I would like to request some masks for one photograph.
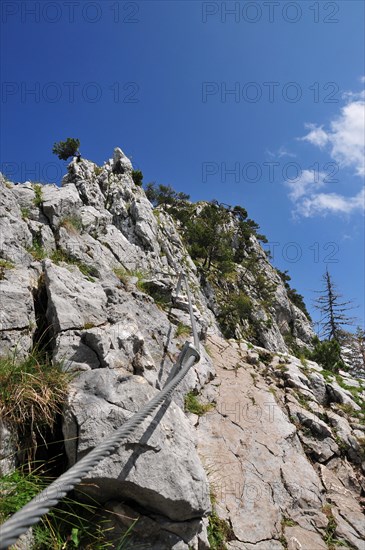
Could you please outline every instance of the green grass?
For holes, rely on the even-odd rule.
[[[69,215],[71,216],[64,217],[60,222],[60,227],[64,227],[69,233],[74,233],[78,234],[82,231],[83,227],[81,218],[79,216],[75,215]]]
[[[4,279],[5,275],[5,271],[8,270],[12,269],[16,266],[13,263],[3,259],[0,259],[0,280]]]
[[[22,219],[24,220],[29,218],[30,216],[30,209],[26,207],[21,207],[21,211]]]
[[[298,523],[291,519],[284,516],[281,521],[282,528],[283,527],[287,526],[290,527],[298,525]]]
[[[43,199],[42,185],[40,184],[35,184],[34,183],[33,188],[35,195],[33,202],[35,206],[40,207],[43,203],[44,197]]]
[[[171,304],[170,298],[161,290],[152,283],[147,281],[139,280],[137,284],[137,288],[141,291],[147,294],[152,297],[156,304],[163,309]]]
[[[33,241],[33,245],[32,246],[27,248],[26,250],[32,255],[35,260],[40,261],[46,258],[47,257],[47,253],[43,246],[38,242],[37,241]]]
[[[61,413],[62,405],[67,397],[67,391],[70,375],[62,371],[61,365],[53,364],[34,352],[24,359],[18,360],[14,356],[0,359],[0,417],[21,430],[34,426],[39,429],[47,427],[52,429],[57,414]]]
[[[97,165],[94,165],[94,173],[98,176],[102,173],[103,169],[104,168]]]
[[[114,545],[108,538],[112,533],[113,528],[108,526],[99,514],[100,510],[98,505],[91,500],[87,505],[67,496],[33,527],[33,543],[29,550],[102,550],[114,548],[120,550],[129,548],[128,541],[136,522],[132,524]],[[3,522],[20,509],[51,483],[53,479],[41,474],[42,466],[39,466],[35,471],[30,473],[18,469],[11,474],[0,478],[0,488],[2,495],[0,502],[0,521]]]
[[[335,550],[339,547],[344,547],[349,548],[345,541],[337,539],[335,536],[337,525],[335,518],[333,515],[331,505],[328,503],[323,506],[322,510],[327,518],[327,524],[324,536],[323,538],[328,547],[329,550]]]
[[[50,257],[51,260],[57,265],[62,262],[77,266],[83,275],[85,276],[92,282],[94,281],[94,277],[98,277],[98,272],[96,268],[92,266],[89,266],[82,262],[72,257],[66,252],[60,249],[56,249],[58,250],[53,251]]]
[[[186,413],[187,412],[193,413],[199,416],[201,416],[214,408],[214,403],[208,403],[204,404],[199,401],[195,391],[191,391],[186,394],[184,401],[185,409]]]
[[[124,268],[122,267],[117,267],[119,268],[114,268],[113,271],[114,273],[117,277],[124,285],[127,284],[128,280],[130,276],[129,272]]]
[[[176,337],[185,336],[190,336],[191,334],[191,328],[187,325],[181,322],[179,322],[177,326],[176,332],[175,335]]]
[[[220,518],[217,514],[214,509],[209,517],[209,522],[207,530],[208,534],[208,539],[211,550],[227,550],[226,542],[230,539],[232,534],[232,530],[228,522]]]

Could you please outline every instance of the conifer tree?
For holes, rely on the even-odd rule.
[[[348,316],[346,312],[353,309],[353,305],[351,301],[342,301],[342,296],[338,291],[327,268],[323,276],[323,289],[317,292],[321,295],[315,300],[315,307],[321,312],[321,318],[319,323],[321,328],[321,336],[328,340],[335,340],[339,342],[341,341],[342,327],[347,326],[352,326],[354,322],[354,318]]]
[[[76,156],[80,160],[81,156],[78,150],[80,145],[79,139],[72,138],[68,138],[63,143],[62,141],[55,143],[52,152],[57,155],[60,160],[66,160],[72,156]]]

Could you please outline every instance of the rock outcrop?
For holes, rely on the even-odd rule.
[[[333,387],[338,385],[334,379],[326,380],[321,373],[321,368],[311,361],[303,365],[294,357],[269,354],[263,349],[249,350],[247,346],[233,341],[227,342],[216,336],[207,340],[216,371],[216,378],[202,391],[202,398],[215,403],[215,408],[202,417],[190,416],[197,432],[198,449],[214,492],[217,510],[230,526],[227,548],[232,549],[282,550],[287,548],[308,550],[344,547],[364,549],[365,525],[362,507],[365,481],[364,424],[358,432],[358,406],[353,400],[347,416],[342,405],[333,399]],[[364,384],[360,399],[365,399],[365,380]]]
[[[254,237],[250,237],[255,261],[274,291],[270,305],[261,306],[254,273],[239,267],[239,278],[252,302],[260,347],[223,338],[217,319],[219,305],[215,289],[201,275],[185,247],[178,224],[162,208],[153,209],[142,188],[134,184],[131,163],[119,148],[101,168],[89,161],[73,159],[60,188],[55,185],[13,184],[0,177],[0,356],[26,357],[36,345],[45,345],[53,360],[74,374],[62,420],[67,461],[70,467],[126,420],[163,387],[189,333],[190,320],[185,292],[175,295],[179,270],[185,270],[193,298],[195,319],[202,341],[202,359],[189,373],[172,398],[111,456],[103,460],[78,488],[80,495],[92,497],[101,506],[100,517],[111,526],[116,539],[133,523],[132,542],[154,550],[202,550],[215,547],[215,516],[224,522],[227,549],[265,550],[317,550],[336,547],[336,543],[363,550],[364,525],[361,507],[365,489],[362,474],[365,470],[364,381],[355,381],[345,373],[331,377],[313,362],[303,362],[288,354],[288,337],[299,346],[309,345],[314,334],[306,315],[291,301],[285,285]],[[0,471],[3,476],[16,466],[16,435],[4,422],[0,426]],[[211,405],[201,417],[184,411],[184,396],[192,391]],[[228,281],[223,292],[232,290]]]

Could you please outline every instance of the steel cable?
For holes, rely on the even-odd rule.
[[[119,428],[68,470],[41,492],[20,510],[0,526],[0,550],[5,550],[17,541],[20,536],[36,523],[70,491],[75,488],[88,473],[102,460],[117,450],[123,440],[131,435],[149,415],[168,398],[180,383],[193,365],[200,360],[199,343],[192,307],[190,292],[185,274],[181,272],[177,287],[178,291],[183,278],[185,282],[188,298],[190,316],[191,320],[195,346],[187,341],[174,367],[176,373],[173,377],[156,396],[151,399],[144,407],[130,418]]]

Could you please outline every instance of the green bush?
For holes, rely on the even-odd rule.
[[[314,347],[313,351],[310,354],[310,359],[316,362],[324,368],[325,370],[336,373],[341,369],[342,370],[344,369],[345,365],[341,357],[341,349],[340,345],[337,340],[328,340],[320,341],[316,336],[313,341]]]
[[[162,289],[157,286],[152,282],[140,280],[137,283],[137,288],[141,291],[147,294],[152,297],[156,304],[162,308],[165,308],[171,304],[171,300],[169,296]]]
[[[218,322],[223,333],[226,338],[234,338],[236,326],[245,320],[250,320],[253,306],[250,297],[241,291],[237,294],[231,294],[225,297],[223,304],[221,306],[221,310],[218,316]]]
[[[63,143],[62,141],[55,143],[52,152],[57,155],[60,160],[66,160],[70,157],[75,155],[78,151],[80,144],[79,139],[71,138],[67,138]]]
[[[132,173],[132,178],[136,186],[141,186],[143,185],[143,175],[142,171],[138,170],[133,170]]]

